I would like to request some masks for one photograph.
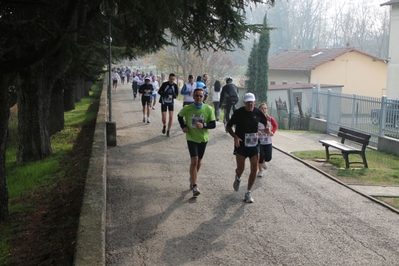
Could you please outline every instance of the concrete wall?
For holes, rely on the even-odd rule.
[[[79,266],[105,265],[105,243],[106,209],[106,158],[107,151],[106,138],[107,82],[104,80],[97,117],[92,147],[92,152],[88,171],[85,184],[85,188],[79,221],[75,251],[74,265]]]
[[[376,148],[380,151],[382,151],[394,154],[399,156],[399,140],[397,139],[386,137],[378,137],[378,148]]]
[[[289,84],[294,84],[298,82],[301,83],[309,83],[310,71],[303,71],[283,70],[274,70],[270,69],[268,73],[268,78],[269,84],[274,81],[276,85],[277,84],[283,84],[283,81],[285,81]]]
[[[325,120],[314,118],[310,118],[309,125],[309,131],[316,131],[321,132],[326,134],[327,132],[327,121]]]

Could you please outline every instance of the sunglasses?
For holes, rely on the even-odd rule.
[[[203,97],[203,95],[193,95],[196,97]]]

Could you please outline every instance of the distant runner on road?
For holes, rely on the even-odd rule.
[[[179,92],[177,84],[175,82],[175,75],[176,74],[172,73],[169,76],[169,80],[166,82],[162,83],[162,84],[158,92],[160,95],[161,110],[163,127],[162,131],[163,135],[165,132],[167,137],[170,137],[170,129],[172,125],[173,120],[174,106],[174,99],[178,97]],[[169,118],[167,127],[167,131],[166,128],[166,112],[169,111]]]
[[[231,109],[234,104],[238,103],[239,97],[238,89],[236,85],[232,83],[233,79],[231,77],[227,77],[229,78],[226,78],[226,85],[224,85],[221,91],[220,98],[220,104],[219,108],[222,108],[223,102],[226,101],[225,107],[225,111],[224,115],[227,123],[230,119],[230,113]]]
[[[149,125],[150,121],[150,115],[151,97],[154,89],[152,84],[150,83],[150,79],[151,78],[147,77],[145,79],[145,84],[141,85],[139,91],[139,92],[141,95],[142,106],[143,120],[144,124],[146,121]],[[146,116],[147,114],[147,118],[146,120]]]

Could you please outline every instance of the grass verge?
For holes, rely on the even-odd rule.
[[[322,161],[325,159],[325,151],[308,151],[292,152],[293,155],[301,159],[331,175],[346,184],[355,185],[361,184],[366,185],[395,186],[399,186],[399,171],[398,156],[379,151],[370,150],[365,152],[369,168],[364,168],[362,164],[359,164],[359,168],[352,168],[357,165],[352,164],[350,169],[345,169],[345,162],[342,156],[334,156],[330,158],[329,162]],[[399,209],[399,198],[388,198],[378,197],[378,199],[398,209]],[[358,155],[349,155],[350,161],[361,161],[361,157]]]
[[[89,161],[102,83],[98,83],[93,86],[89,97],[83,98],[80,102],[75,104],[75,110],[64,113],[65,123],[65,128],[51,137],[51,142],[53,153],[51,157],[40,161],[22,164],[17,164],[15,159],[17,150],[12,139],[6,155],[6,177],[9,194],[9,205],[10,219],[4,223],[0,223],[0,265],[71,265],[73,261],[76,233],[85,179]],[[12,121],[9,127],[13,127],[17,124]],[[11,120],[16,119],[16,114],[12,115]],[[14,128],[9,132],[15,132]]]

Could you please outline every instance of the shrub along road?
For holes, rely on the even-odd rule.
[[[232,185],[234,179],[235,159],[233,155],[232,138],[225,133],[221,123],[212,131],[199,176],[200,196],[196,199],[192,197],[188,181],[189,156],[184,135],[180,130],[176,117],[181,105],[179,101],[175,106],[174,120],[170,139],[161,133],[160,105],[156,104],[156,110],[152,112],[150,125],[142,123],[141,101],[133,101],[130,85],[123,85],[113,92],[113,115],[117,128],[117,146],[108,149],[107,188],[107,206],[106,247],[107,265],[288,265],[381,265],[396,264],[399,259],[399,232],[397,228],[397,214],[339,184],[281,152],[274,150],[273,159],[263,177],[256,180],[253,192],[255,203],[246,205],[243,201],[249,170],[247,165],[239,193],[234,191]]]

